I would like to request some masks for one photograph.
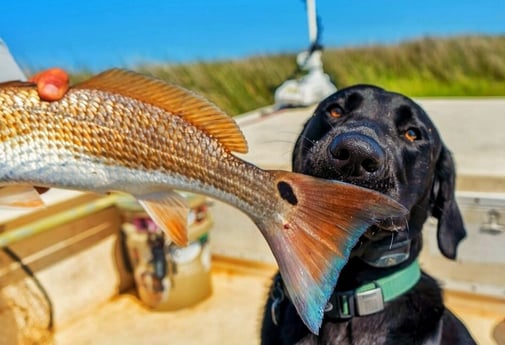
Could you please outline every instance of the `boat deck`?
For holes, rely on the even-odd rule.
[[[261,315],[271,278],[276,270],[275,261],[259,231],[247,217],[229,206],[213,200],[211,209],[214,225],[210,233],[213,295],[196,305],[177,311],[163,312],[150,310],[136,297],[132,279],[118,254],[118,232],[121,222],[121,215],[117,208],[101,200],[102,196],[51,190],[46,196],[49,205],[46,209],[33,212],[13,212],[0,214],[0,234],[23,233],[43,228],[47,230],[8,246],[19,256],[21,262],[0,251],[0,324],[5,325],[0,332],[0,345],[49,344],[58,345],[111,344],[258,344]],[[505,98],[470,100],[418,100],[432,118],[455,157],[458,170],[457,189],[461,196],[471,196],[463,200],[480,201],[480,208],[489,198],[494,209],[505,214]],[[476,216],[468,218],[469,237],[461,247],[459,259],[455,263],[441,257],[436,247],[435,236],[429,223],[425,232],[426,242],[420,261],[421,267],[441,281],[445,288],[448,307],[463,320],[480,345],[497,345],[492,334],[499,322],[505,319],[505,234],[485,235],[479,233]],[[276,111],[265,109],[239,117],[238,121],[249,143],[250,151],[244,158],[266,169],[290,169],[290,156],[294,141],[313,108]],[[90,214],[60,223],[54,216],[71,213],[81,206]],[[471,205],[464,209],[472,216],[477,208]],[[47,328],[51,323],[54,333],[48,334]]]
[[[76,345],[107,344],[112,345],[147,344],[154,345],[177,344],[197,345],[206,344],[235,344],[252,345],[259,344],[260,321],[263,313],[263,302],[276,267],[248,262],[231,261],[224,258],[215,258],[212,271],[213,294],[207,299],[192,307],[177,311],[165,312],[153,312],[142,305],[134,294],[123,294],[59,330],[55,335],[55,345]],[[467,326],[480,345],[495,345],[491,335],[494,326],[505,318],[505,301],[491,298],[484,298],[466,294],[448,292],[446,298],[448,306]]]

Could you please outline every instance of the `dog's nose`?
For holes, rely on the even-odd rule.
[[[330,144],[329,150],[332,156],[337,169],[343,174],[347,176],[353,176],[358,177],[367,176],[380,170],[385,161],[385,152],[377,142],[371,137],[358,133],[343,133],[335,137]]]

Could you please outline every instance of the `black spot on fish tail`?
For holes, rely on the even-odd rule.
[[[282,181],[280,181],[277,185],[278,190],[280,194],[281,198],[285,200],[292,205],[297,205],[298,201],[296,196],[290,184],[286,182]]]

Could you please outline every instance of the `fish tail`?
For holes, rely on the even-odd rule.
[[[392,217],[404,216],[407,212],[405,208],[392,199],[377,192],[345,183],[320,179],[295,173],[273,171],[274,179],[279,199],[279,209],[274,212],[274,217],[255,220],[264,235],[278,263],[281,274],[290,298],[302,320],[313,333],[318,334],[322,321],[325,307],[337,282],[338,276],[349,257],[351,250],[368,227],[380,220]]]

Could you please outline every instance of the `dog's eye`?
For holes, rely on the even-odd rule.
[[[340,107],[336,106],[331,106],[333,107],[329,107],[326,112],[327,112],[328,117],[336,119],[341,117],[343,113],[342,109]]]
[[[413,142],[420,139],[421,138],[421,134],[418,128],[409,128],[404,134],[405,137],[408,141]]]

